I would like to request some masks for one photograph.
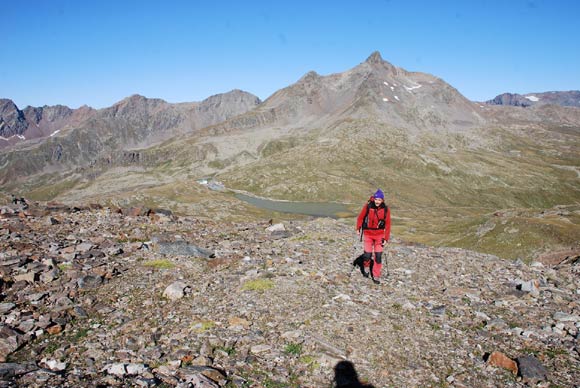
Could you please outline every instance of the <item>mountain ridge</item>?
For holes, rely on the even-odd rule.
[[[497,105],[506,105],[522,107],[526,107],[549,104],[563,106],[576,107],[580,107],[580,91],[576,90],[569,91],[552,91],[522,94],[512,93],[503,93],[490,100],[486,101],[486,104]]]
[[[471,102],[443,80],[427,73],[408,72],[385,61],[375,52],[363,62],[343,72],[323,76],[311,71],[262,102],[243,92],[229,94],[238,110],[231,111],[225,98],[208,98],[205,105],[170,104],[165,101],[132,96],[90,118],[82,127],[60,133],[41,142],[25,142],[0,153],[0,180],[5,190],[40,199],[57,199],[69,202],[90,201],[120,203],[146,200],[189,214],[196,213],[211,217],[228,217],[215,202],[216,197],[230,209],[241,208],[238,201],[228,193],[209,192],[196,181],[217,179],[227,187],[262,197],[294,201],[333,201],[356,204],[379,187],[388,188],[389,203],[405,218],[399,231],[415,241],[431,244],[446,244],[476,249],[506,257],[532,257],[552,247],[565,249],[579,240],[580,228],[573,209],[569,219],[543,220],[536,215],[560,206],[573,207],[579,195],[580,108],[540,105],[525,109]],[[497,223],[496,213],[511,215],[502,221],[508,228]]]

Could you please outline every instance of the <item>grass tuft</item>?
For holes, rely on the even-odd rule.
[[[159,269],[170,269],[175,267],[175,264],[170,261],[166,259],[157,259],[159,260],[154,260],[146,262],[143,264],[144,266]]]
[[[254,291],[263,292],[274,287],[274,285],[275,285],[273,281],[269,279],[256,279],[254,280],[250,280],[244,283],[242,287],[242,290],[247,291]]]

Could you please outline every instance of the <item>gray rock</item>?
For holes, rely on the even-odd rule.
[[[534,279],[535,280],[524,281],[519,283],[517,287],[517,289],[521,290],[522,291],[531,293],[533,295],[538,295],[539,293],[539,285],[540,285],[538,280]]]
[[[88,314],[86,312],[83,308],[79,306],[75,306],[71,311],[74,317],[75,316],[77,318],[82,318],[80,319],[88,318]]]
[[[179,368],[176,374],[183,380],[188,383],[192,383],[194,387],[203,387],[207,386],[214,387],[212,386],[219,387],[220,382],[224,381],[226,377],[223,372],[217,369],[211,367],[205,366],[186,366],[188,367]],[[206,385],[210,383],[214,385]]]
[[[0,379],[4,380],[5,379],[11,378],[28,373],[32,371],[38,370],[38,367],[34,363],[30,362],[25,364],[11,363],[0,363]]]
[[[186,283],[179,281],[177,281],[168,286],[163,293],[163,296],[169,299],[169,300],[174,301],[178,300],[184,297],[186,288],[188,287]]]
[[[430,310],[431,314],[437,315],[441,315],[440,316],[445,314],[446,308],[444,305],[440,305],[442,306],[438,306],[434,307]]]
[[[98,287],[103,283],[103,279],[101,276],[95,275],[88,275],[83,277],[82,277],[77,280],[78,287],[82,289],[89,289]]]
[[[53,371],[62,371],[66,369],[67,367],[67,363],[58,361],[58,360],[53,359],[49,359],[43,358],[41,361],[41,365],[43,365],[47,368]]]
[[[114,364],[109,364],[104,367],[103,370],[110,374],[117,376],[123,376],[127,374],[126,368],[124,363],[112,363]]]
[[[8,302],[4,302],[6,303],[0,303],[0,314],[5,314],[11,310],[16,306],[14,303]]]
[[[540,362],[536,357],[530,355],[526,356],[518,357],[516,360],[518,367],[518,375],[522,377],[525,381],[530,382],[534,382],[547,380],[548,376],[548,373],[546,369]]]
[[[128,375],[141,375],[147,371],[147,368],[144,364],[130,363],[126,365],[126,371]]]
[[[211,258],[215,256],[215,254],[208,250],[186,242],[184,241],[178,241],[174,242],[162,242],[158,243],[158,253],[165,255],[170,255],[189,256],[205,258]]]
[[[94,245],[90,243],[81,243],[75,247],[76,252],[80,252],[83,253],[88,251],[92,249]]]
[[[554,320],[562,322],[580,322],[580,316],[576,315],[572,315],[567,313],[561,312],[556,312],[553,317]]]
[[[41,281],[46,284],[51,282],[55,280],[59,277],[60,271],[58,268],[55,268],[49,271],[45,272],[43,272],[40,276],[40,281]]]
[[[25,281],[29,283],[33,283],[36,281],[38,277],[36,272],[30,271],[29,272],[22,274],[16,275],[14,276],[14,280],[15,282],[20,281]]]
[[[286,230],[284,224],[280,223],[277,224],[274,224],[265,229],[268,231],[271,232],[285,231]]]
[[[22,336],[16,331],[7,326],[2,326],[0,330],[0,362],[6,362],[7,357],[13,352],[19,348],[23,341]]]
[[[272,348],[270,345],[262,344],[258,345],[256,345],[252,346],[250,350],[252,354],[258,354],[266,352],[271,350]]]

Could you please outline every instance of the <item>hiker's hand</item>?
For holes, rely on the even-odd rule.
[[[384,247],[387,243],[387,242],[383,237],[381,245]]]
[[[357,235],[360,235],[360,229],[357,229]]]

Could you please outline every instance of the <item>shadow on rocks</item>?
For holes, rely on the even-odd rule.
[[[357,373],[353,363],[349,361],[339,361],[334,368],[335,375],[334,380],[335,384],[334,388],[374,388],[374,386],[369,384],[365,384],[360,381]]]

